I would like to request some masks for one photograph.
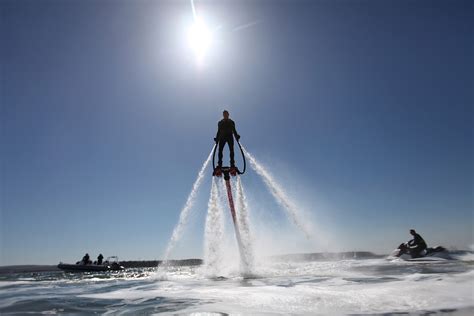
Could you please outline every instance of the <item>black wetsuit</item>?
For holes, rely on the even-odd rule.
[[[226,143],[227,143],[229,147],[230,157],[230,163],[232,168],[235,164],[234,157],[234,142],[233,135],[238,139],[241,137],[237,133],[235,128],[235,124],[233,120],[229,119],[223,119],[218,122],[218,129],[216,137],[216,142],[217,140],[219,149],[218,151],[218,166],[222,168],[223,149]]]
[[[412,257],[413,258],[415,258],[420,257],[420,253],[427,248],[427,244],[424,240],[419,234],[415,233],[414,238],[408,242],[409,250]]]

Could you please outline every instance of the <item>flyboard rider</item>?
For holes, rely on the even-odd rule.
[[[239,142],[240,136],[236,131],[235,125],[234,121],[229,118],[229,113],[226,109],[223,112],[223,119],[218,122],[218,130],[216,136],[214,140],[218,145],[218,167],[222,169],[223,150],[226,143],[227,143],[229,147],[230,157],[230,162],[231,168],[235,168],[234,151],[234,141],[233,137],[235,136],[236,140]]]

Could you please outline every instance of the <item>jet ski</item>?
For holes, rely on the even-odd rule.
[[[408,246],[408,242],[402,244],[396,249],[395,249],[389,257],[390,259],[399,258],[406,261],[441,261],[448,260],[452,259],[447,249],[441,246],[437,246],[432,248],[431,247],[427,248],[421,252],[418,256],[414,257],[410,252],[410,247]]]
[[[117,271],[125,269],[119,262],[117,256],[111,256],[106,259],[103,264],[85,264],[82,262],[77,262],[76,264],[72,264],[64,263],[60,262],[57,267],[62,270],[68,272],[90,272],[113,271]]]

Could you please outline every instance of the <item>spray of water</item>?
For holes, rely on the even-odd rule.
[[[209,164],[212,154],[212,150],[209,155],[203,164],[194,183],[191,191],[182,210],[181,211],[178,224],[174,228],[171,238],[168,244],[163,257],[163,261],[166,262],[169,258],[170,253],[174,248],[176,244],[182,236],[185,227],[187,223],[189,218],[190,212],[195,202],[197,192],[204,178],[205,170]]]
[[[286,213],[288,217],[305,235],[309,239],[313,237],[310,233],[311,229],[304,222],[299,219],[299,214],[298,209],[291,199],[287,195],[281,186],[274,178],[264,166],[256,160],[254,156],[244,149],[245,153],[249,160],[252,168],[257,174],[261,176],[269,191],[278,203],[282,206]]]
[[[212,182],[205,227],[204,252],[205,272],[209,275],[217,275],[225,266],[226,248],[224,244],[225,236],[225,219],[222,199],[224,195],[223,190],[225,190],[224,184],[220,185],[217,179],[212,178]],[[232,180],[233,193],[235,197],[236,214],[237,224],[242,242],[240,255],[241,261],[241,269],[244,274],[251,274],[254,268],[255,255],[253,249],[254,241],[251,232],[249,210],[245,193],[240,176],[236,180]],[[256,173],[261,176],[269,191],[285,212],[288,218],[305,234],[308,239],[311,237],[309,227],[306,222],[300,220],[299,210],[280,185],[263,165],[256,160],[254,156],[249,153],[245,150],[251,166]],[[171,252],[182,236],[187,223],[196,198],[197,192],[204,178],[205,171],[212,157],[212,151],[203,164],[193,185],[192,189],[180,214],[179,221],[174,230],[163,257],[165,262],[164,267],[168,266],[167,261]]]
[[[254,255],[252,246],[254,243],[252,236],[250,227],[249,210],[246,198],[240,177],[238,177],[234,184],[236,184],[236,193],[237,219],[242,241],[243,250],[242,257],[243,268],[243,272],[248,274],[252,273],[254,265]]]
[[[206,274],[210,276],[216,276],[219,274],[219,270],[223,255],[222,242],[224,239],[224,218],[223,209],[220,200],[218,185],[217,185],[215,177],[213,176],[210,196],[208,204],[208,209],[205,226],[204,251],[204,261]]]

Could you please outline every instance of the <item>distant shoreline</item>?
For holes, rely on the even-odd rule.
[[[349,259],[374,259],[383,258],[387,256],[386,254],[376,254],[366,251],[346,251],[348,252],[326,253],[298,253],[270,256],[276,261],[294,261],[298,262],[317,261],[348,260]],[[24,273],[49,272],[62,271],[55,265],[11,265],[9,266],[0,266],[0,274]],[[120,264],[126,268],[152,268],[157,267],[164,261],[160,260],[130,260],[126,261],[120,261]],[[190,258],[192,259],[171,260],[167,261],[174,266],[197,266],[203,263],[203,259]],[[461,251],[452,251],[456,254],[471,253],[473,251]]]
[[[9,266],[0,266],[0,274],[24,273],[47,272],[63,271],[56,266],[58,265],[11,265]],[[126,268],[147,268],[156,267],[163,263],[161,260],[146,260],[142,261],[120,261],[120,264]],[[184,259],[182,260],[169,260],[170,264],[176,266],[194,266],[202,264],[202,259]]]
[[[351,251],[349,252],[327,253],[303,253],[293,254],[277,255],[270,257],[275,260],[280,261],[285,261],[289,260],[294,261],[319,261],[330,260],[353,259],[383,258],[387,255],[380,255],[365,251]],[[62,271],[55,265],[12,265],[10,266],[0,266],[0,274],[24,273],[49,272]],[[131,260],[127,261],[120,261],[120,264],[126,268],[151,268],[156,267],[162,264],[162,260]],[[204,260],[192,258],[193,259],[169,260],[169,264],[176,266],[197,266],[202,264]]]

